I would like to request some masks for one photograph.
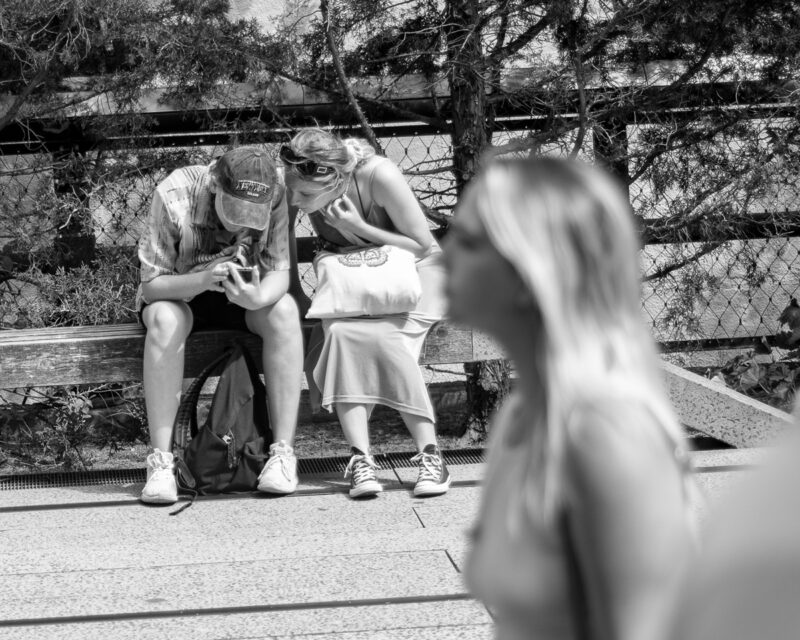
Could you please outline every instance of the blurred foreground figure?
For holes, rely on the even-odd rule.
[[[604,174],[584,165],[553,159],[493,161],[465,190],[445,246],[451,316],[496,336],[514,362],[517,374],[514,393],[493,421],[484,494],[466,570],[467,582],[476,596],[485,602],[496,617],[497,638],[655,640],[666,636],[673,592],[693,547],[690,500],[695,490],[687,466],[680,426],[664,393],[656,350],[641,316],[637,246],[630,207],[622,191]]]
[[[728,498],[710,515],[704,542],[704,553],[688,572],[686,586],[680,591],[682,600],[676,616],[675,640],[795,640],[800,637],[800,438],[794,433],[781,442],[756,471],[750,472],[731,490]],[[796,402],[794,415],[797,420],[799,406]]]

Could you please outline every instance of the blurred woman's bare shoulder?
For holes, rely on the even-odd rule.
[[[565,426],[564,455],[568,473],[581,477],[588,483],[619,478],[648,477],[655,473],[668,472],[669,476],[677,471],[675,452],[655,411],[643,398],[620,396],[589,399],[574,407]]]
[[[610,394],[585,398],[574,405],[569,413],[566,429],[570,438],[580,441],[585,439],[619,437],[635,440],[646,439],[658,434],[658,422],[655,411],[644,398],[624,394],[614,395]]]

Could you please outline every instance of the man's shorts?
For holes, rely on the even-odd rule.
[[[206,291],[196,296],[187,303],[193,313],[193,320],[192,333],[217,329],[233,329],[249,331],[245,318],[246,309],[229,301],[224,293],[212,291]],[[139,313],[140,321],[144,307]]]

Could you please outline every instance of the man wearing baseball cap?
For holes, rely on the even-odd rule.
[[[290,228],[283,177],[264,147],[242,146],[227,152],[210,165],[190,166],[175,170],[155,188],[146,228],[140,240],[141,283],[137,297],[138,313],[147,330],[143,368],[144,390],[152,452],[147,456],[147,482],[140,497],[143,502],[171,504],[178,500],[171,450],[172,427],[178,409],[183,377],[185,340],[191,332],[206,329],[229,328],[247,330],[263,338],[263,364],[274,443],[270,446],[270,456],[261,473],[258,487],[262,492],[291,494],[297,487],[297,463],[293,448],[299,401],[303,354],[302,335],[297,304],[288,292],[290,281]]]

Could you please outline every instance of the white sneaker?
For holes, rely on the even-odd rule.
[[[155,449],[146,457],[147,469],[147,481],[141,493],[141,501],[146,503],[163,504],[174,504],[178,498],[177,485],[174,473],[174,462],[172,453]]]
[[[298,484],[297,465],[297,460],[292,447],[282,440],[270,446],[270,457],[259,475],[258,490],[264,492],[284,495],[293,493],[296,489]]]

